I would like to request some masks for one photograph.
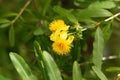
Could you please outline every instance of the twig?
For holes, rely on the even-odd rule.
[[[119,13],[117,13],[114,15],[104,20],[106,22],[120,15],[120,11]]]
[[[120,58],[119,56],[109,56],[107,57],[103,57],[102,60],[103,61],[115,59]],[[92,62],[87,61],[82,63],[78,64],[81,66],[88,64],[91,64]]]
[[[31,0],[28,0],[20,11],[16,17],[12,20],[12,24],[14,24],[16,21],[22,14],[26,8],[31,2]]]

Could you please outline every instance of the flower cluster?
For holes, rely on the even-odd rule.
[[[63,55],[69,53],[71,48],[71,43],[73,42],[74,38],[74,36],[73,35],[69,35],[68,32],[70,26],[66,25],[63,20],[55,20],[53,21],[49,24],[49,28],[52,33],[50,36],[50,40],[53,41],[52,47],[54,52],[55,52],[60,55]]]

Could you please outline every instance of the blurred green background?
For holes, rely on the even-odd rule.
[[[114,2],[114,3],[111,8],[105,9],[108,10],[113,14],[114,14],[120,11],[120,4],[119,6],[120,0],[32,0],[30,4],[28,6],[24,11],[20,17],[16,21],[13,25],[14,31],[12,35],[14,36],[13,45],[12,44],[11,46],[12,42],[10,42],[10,32],[11,26],[10,22],[15,19],[15,18],[23,7],[26,4],[27,0],[0,0],[0,78],[1,80],[5,78],[7,79],[4,80],[9,80],[7,77],[11,80],[20,80],[20,79],[9,57],[9,52],[16,52],[20,54],[26,61],[30,66],[30,67],[35,75],[39,76],[40,72],[36,66],[38,66],[37,62],[36,64],[36,59],[34,53],[34,48],[33,44],[34,40],[38,40],[41,44],[42,49],[45,50],[50,51],[51,45],[51,43],[49,39],[50,32],[48,28],[49,23],[53,20],[56,19],[63,19],[67,22],[66,23],[74,24],[69,20],[69,22],[65,16],[61,16],[65,13],[59,13],[59,10],[57,13],[57,9],[53,8],[55,6],[60,6],[68,10],[68,13],[72,13],[74,15],[79,19],[79,14],[77,14],[77,10],[75,9],[84,9],[94,2],[99,1],[107,1]],[[102,68],[104,72],[109,78],[109,79],[113,80],[118,73],[120,73],[120,70],[116,71],[106,71],[106,68],[113,67],[120,67],[120,20],[114,20],[112,24],[112,33],[110,38],[106,45],[104,53],[105,57],[112,56],[116,56],[116,58],[114,59],[110,59],[103,61],[103,63]],[[92,32],[91,27],[92,29],[94,25],[95,26],[91,20],[98,21],[98,22],[103,20],[107,18],[109,16],[104,16],[106,17],[92,17],[89,22],[89,20],[84,20],[82,21],[80,17],[79,23],[80,21],[82,25],[88,28],[90,28],[90,32],[84,33],[84,34],[86,38],[84,39],[83,40],[83,45],[85,41],[91,42],[92,43],[93,38],[91,38]],[[89,55],[92,49],[91,46],[87,45],[87,46],[90,50],[90,52],[86,50],[86,48],[84,45],[83,52],[85,53],[81,53],[85,56],[90,57]],[[60,63],[57,64],[61,67],[63,67],[64,66],[60,66]],[[70,60],[65,60],[67,61],[63,63],[65,64],[65,63]],[[70,69],[65,69],[66,71]],[[90,77],[88,74],[87,76],[90,78]],[[107,6],[109,5],[105,5],[103,6]],[[64,59],[62,58],[60,57],[60,59]],[[92,12],[89,13],[93,14]],[[95,11],[94,14],[96,14]],[[84,52],[85,49],[86,51]],[[93,79],[88,79],[91,80]],[[112,73],[112,77],[111,75]]]

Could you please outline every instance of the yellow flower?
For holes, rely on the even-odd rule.
[[[66,39],[68,34],[67,35],[67,31],[60,31],[58,30],[54,32],[50,35],[50,40],[52,41],[56,41],[60,39]]]
[[[63,20],[55,20],[51,22],[49,26],[50,31],[52,31],[52,34],[50,36],[50,40],[53,41],[54,41],[52,45],[53,51],[60,55],[68,54],[70,52],[71,46],[72,41],[73,43],[74,38],[75,37],[71,35],[70,37],[68,34],[68,32],[69,26],[66,25]]]
[[[50,31],[63,30],[68,30],[69,26],[66,25],[63,20],[56,20],[52,21],[49,25],[49,27]]]
[[[71,48],[70,45],[67,40],[61,39],[59,40],[54,42],[52,46],[54,51],[58,54],[61,55],[63,55],[69,53]]]
[[[68,54],[69,53],[71,48],[71,44],[74,39],[74,36],[68,36],[70,37],[66,40],[67,39],[61,39],[61,38],[54,42],[52,46],[54,51],[58,54],[61,55]]]

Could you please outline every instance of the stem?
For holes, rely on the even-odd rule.
[[[120,15],[120,11],[119,13],[117,13],[114,15],[104,20],[106,22]]]
[[[12,23],[13,25],[16,21],[22,14],[28,5],[30,4],[31,0],[28,0],[20,11],[17,16],[13,19]]]

